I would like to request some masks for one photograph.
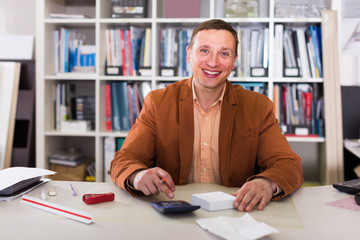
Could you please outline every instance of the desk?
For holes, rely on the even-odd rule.
[[[71,182],[77,194],[76,198],[72,196],[69,187],[69,182],[61,181],[51,181],[31,191],[28,195],[39,198],[42,189],[56,189],[58,195],[54,197],[48,197],[48,201],[93,214],[95,222],[89,225],[49,213],[20,203],[20,198],[9,202],[0,202],[0,239],[32,239],[36,240],[47,239],[58,240],[85,239],[153,239],[160,240],[165,239],[169,240],[186,239],[220,239],[202,229],[194,222],[196,218],[213,217],[223,215],[240,216],[244,215],[234,209],[212,212],[201,209],[189,214],[166,216],[155,211],[149,203],[155,200],[166,200],[163,194],[153,197],[132,197],[112,183]],[[338,191],[331,186],[322,186],[318,187],[308,187],[299,189],[291,196],[280,202],[272,202],[262,211],[253,210],[250,214],[259,221],[263,221],[270,225],[277,227],[281,233],[268,236],[263,239],[337,239],[359,239],[358,228],[360,220],[360,213],[345,209],[325,205],[326,203],[345,198],[350,195]],[[191,202],[191,193],[207,192],[218,190],[228,192],[235,190],[221,186],[209,184],[191,184],[184,186],[178,186],[174,196],[176,200],[182,199]],[[115,201],[91,205],[84,204],[81,198],[84,193],[104,193],[107,192],[115,192]]]

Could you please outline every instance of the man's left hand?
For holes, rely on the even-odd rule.
[[[277,185],[270,180],[263,178],[257,178],[245,183],[239,190],[232,194],[236,198],[234,202],[234,207],[240,211],[244,211],[248,212],[252,211],[255,206],[258,205],[257,210],[263,210],[266,205],[271,199],[275,190],[276,192]]]

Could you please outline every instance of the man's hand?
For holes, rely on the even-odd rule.
[[[135,172],[130,176],[129,180],[136,190],[142,191],[146,195],[158,195],[160,190],[165,193],[168,198],[172,199],[174,196],[173,192],[175,191],[175,185],[169,173],[158,167],[157,167]]]
[[[267,203],[272,199],[273,193],[277,188],[276,184],[270,180],[263,178],[257,178],[253,180],[245,183],[239,190],[232,194],[236,198],[234,202],[234,207],[240,211],[244,211],[248,212],[252,211],[255,206],[258,205],[258,210],[263,210]]]

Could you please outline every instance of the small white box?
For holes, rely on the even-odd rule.
[[[221,210],[234,208],[233,203],[235,199],[235,197],[229,194],[219,191],[215,192],[212,192],[196,194],[192,194],[192,204],[195,205],[200,205],[201,207],[202,208],[206,210],[211,211]]]

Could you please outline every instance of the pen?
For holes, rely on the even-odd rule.
[[[70,188],[71,191],[73,196],[76,196],[77,195],[73,188],[72,184],[69,184]]]
[[[162,184],[166,183],[166,181],[163,177],[162,179],[161,177],[160,184]]]

